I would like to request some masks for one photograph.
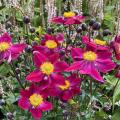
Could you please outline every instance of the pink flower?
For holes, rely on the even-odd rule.
[[[114,62],[112,62],[110,54],[108,51],[98,51],[94,49],[89,50],[91,49],[89,47],[85,50],[84,50],[80,48],[73,48],[72,51],[72,56],[75,61],[70,67],[65,70],[67,71],[71,71],[80,70],[78,71],[82,74],[87,74],[89,75],[96,80],[102,82],[104,82],[103,78],[101,77],[100,72],[105,73],[106,73],[111,70],[115,68],[115,66],[116,66]]]
[[[47,111],[52,109],[52,104],[44,99],[47,97],[45,93],[44,95],[44,92],[39,89],[40,88],[34,85],[31,85],[29,89],[23,90],[22,89],[20,94],[21,96],[18,102],[19,107],[23,109],[24,110],[29,110],[29,111],[36,120],[39,120],[41,118],[42,112]]]
[[[38,51],[46,55],[47,56],[51,56],[53,53],[55,58],[54,59],[56,58],[56,60],[59,56],[58,52],[59,53],[60,46],[61,48],[61,43],[62,43],[64,39],[64,35],[61,33],[60,33],[56,35],[52,35],[46,34],[41,42],[41,45],[37,45],[33,46],[34,51]]]
[[[63,42],[64,38],[64,35],[60,33],[56,35],[51,35],[47,34],[44,36],[44,40],[41,41],[41,45],[47,47],[49,49],[54,49],[58,47],[58,45],[59,47],[62,42]]]
[[[41,53],[37,51],[34,51],[34,63],[37,69],[29,74],[26,78],[28,81],[35,82],[42,82],[44,86],[45,84],[45,83],[49,85],[59,84],[63,84],[63,81],[64,79],[61,74],[68,66],[65,62],[59,61],[55,59],[49,59],[44,55]]]
[[[63,16],[56,17],[52,18],[52,22],[58,24],[70,25],[71,24],[78,24],[82,23],[85,18],[86,17],[84,17],[80,15],[76,15],[76,13],[69,11],[71,12],[65,12],[63,15]]]
[[[115,75],[115,77],[120,78],[120,68]]]
[[[4,33],[0,38],[0,61],[4,60],[5,59],[9,62],[12,60],[16,59],[24,49],[26,45],[24,44],[14,44],[12,43],[12,39],[9,35],[8,33]]]
[[[120,36],[117,36],[114,41],[111,42],[111,45],[115,53],[115,56],[117,60],[120,60]]]
[[[99,39],[90,39],[90,41],[88,36],[82,36],[82,42],[90,47],[90,46],[93,47],[98,50],[105,51],[105,50],[109,51],[110,50],[107,44],[107,42]]]
[[[63,85],[59,85],[52,87],[50,86],[48,89],[49,93],[51,96],[55,96],[59,97],[62,101],[68,101],[69,100],[74,96],[78,94],[80,94],[80,80],[81,82],[80,78],[78,78],[76,74],[72,74],[72,75],[64,79],[65,83]]]

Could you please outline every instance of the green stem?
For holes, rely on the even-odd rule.
[[[12,69],[15,76],[18,82],[22,89],[23,88],[24,90],[23,84],[22,86],[21,80],[20,80],[18,75],[15,69],[15,67],[12,61],[10,65],[11,66],[11,70]]]

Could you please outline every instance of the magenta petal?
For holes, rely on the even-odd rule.
[[[105,60],[97,60],[96,65],[98,67],[99,71],[105,73],[114,69],[116,66],[114,62],[111,61],[113,60],[107,59]]]
[[[58,42],[62,42],[64,39],[64,34],[60,33],[56,35],[56,39]]]
[[[19,53],[23,51],[26,46],[26,44],[14,44],[10,47],[10,51],[14,53]]]
[[[36,67],[40,68],[40,65],[45,62],[46,62],[47,59],[46,56],[45,56],[41,53],[37,51],[34,51],[34,63]]]
[[[82,58],[83,56],[83,50],[80,48],[74,48],[72,49],[72,53],[71,53],[73,58]]]
[[[25,48],[26,45],[24,44],[15,44],[11,46],[9,50],[11,51],[11,53],[12,59],[16,59],[19,55],[21,53],[22,53]]]
[[[120,54],[115,54],[116,59],[119,60],[120,60]]]
[[[40,82],[42,80],[43,76],[43,75],[40,71],[36,70],[32,72],[26,77],[26,80],[33,82]]]
[[[67,67],[68,69],[68,67],[67,63],[59,61],[54,64],[55,70],[55,72],[61,72],[65,70]]]
[[[61,98],[63,100],[67,101],[72,98],[72,92],[68,91],[66,91],[62,93]]]
[[[45,36],[45,40],[54,40],[56,38],[54,36],[47,34],[45,34],[44,38]]]
[[[48,56],[49,61],[53,63],[57,61],[56,60],[60,59],[59,58],[59,54],[55,53],[53,54]]]
[[[83,74],[88,74],[89,75],[98,81],[103,82],[104,82],[102,77],[100,75],[100,73],[99,73],[94,65],[96,63],[92,62],[86,62],[88,61],[82,63],[84,64],[81,64],[80,73]]]
[[[53,74],[50,76],[51,82],[52,80],[52,85],[55,85],[53,86],[57,85],[61,85],[65,84],[64,79],[64,77],[62,75],[58,74]]]
[[[76,74],[72,74],[71,76],[67,78],[70,82],[71,86],[79,85],[81,80],[82,79],[78,78]]]
[[[26,98],[30,98],[28,97],[32,94],[27,90],[21,90],[20,93],[21,96]]]
[[[120,71],[119,69],[115,75],[115,77],[120,78]]]
[[[79,61],[77,62],[75,62],[69,67],[65,70],[67,72],[72,71],[79,70],[81,66],[81,62]]]
[[[52,22],[59,24],[63,24],[64,22],[64,21],[63,17],[54,17],[52,20]]]
[[[89,41],[89,40],[88,36],[82,36],[82,42],[84,43],[88,43]]]
[[[106,50],[102,51],[97,52],[97,55],[98,59],[108,59],[112,57],[112,53]]]
[[[5,59],[9,62],[10,62],[12,58],[11,57],[11,52],[10,51],[7,51],[0,53],[0,59]]]
[[[8,33],[4,33],[0,38],[0,42],[6,42],[11,43],[12,42],[12,38],[11,37]]]
[[[42,115],[42,111],[41,110],[37,108],[32,108],[34,109],[30,109],[31,115],[32,113],[33,118],[35,118],[35,120],[39,120],[40,119]]]
[[[64,24],[67,25],[76,23],[74,22],[76,21],[72,18],[68,18]]]
[[[41,53],[45,53],[46,47],[44,46],[40,46],[36,45],[34,46],[33,47],[34,51],[39,51]]]
[[[73,90],[72,88],[71,90],[74,95],[76,94],[80,94],[80,87],[78,86],[74,86]]]
[[[58,87],[51,87],[53,88],[48,88],[47,93],[48,91],[49,96],[55,97],[58,96],[61,91]]]
[[[95,69],[94,68],[91,72],[90,76],[97,80],[98,81],[103,83],[104,81],[102,77],[101,77],[99,72]]]
[[[52,109],[53,107],[51,103],[46,101],[44,101],[44,102],[40,104],[39,108],[43,111],[47,111]]]
[[[78,16],[75,16],[75,19],[80,21],[81,23],[85,18],[85,17],[80,15],[76,15]]]
[[[30,104],[27,98],[20,98],[18,102],[18,106],[23,109],[25,110],[29,109],[30,105]]]

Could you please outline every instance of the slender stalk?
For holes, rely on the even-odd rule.
[[[18,75],[15,69],[15,67],[12,61],[10,65],[11,66],[11,70],[12,69],[15,76],[18,82],[22,89],[23,88],[24,90],[24,87],[21,82],[21,80],[20,80]]]
[[[89,28],[88,31],[89,38],[89,42],[90,42],[91,36],[91,28]]]
[[[92,93],[93,95],[92,86],[92,80],[90,80],[90,98],[91,100],[90,101],[92,102]]]

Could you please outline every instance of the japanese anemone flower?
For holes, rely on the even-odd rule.
[[[26,45],[24,44],[14,44],[12,43],[12,39],[8,33],[4,33],[1,37],[0,35],[0,61],[4,60],[5,58],[8,62],[12,62],[10,61],[13,60],[17,58],[24,49]]]
[[[53,53],[55,58],[54,59],[59,57],[59,54],[58,54],[60,50],[61,44],[62,43],[64,39],[64,35],[61,33],[60,33],[56,35],[50,35],[48,34],[44,35],[44,39],[41,41],[41,45],[34,45],[33,48],[34,51],[38,51],[44,54],[48,57],[52,55]]]
[[[36,85],[32,85],[28,88],[30,89],[21,90],[20,94],[20,98],[18,102],[18,106],[22,109],[25,110],[29,110],[29,111],[36,120],[39,120],[41,118],[42,112],[47,111],[52,109],[52,104],[44,99],[47,97],[48,97],[47,94],[40,90],[39,87],[35,86]]]
[[[47,47],[49,49],[54,49],[58,47],[58,45],[59,47],[62,42],[63,42],[64,38],[64,35],[61,33],[60,33],[56,35],[52,35],[46,34],[44,36],[44,40],[41,41],[41,45]]]
[[[98,39],[90,39],[90,41],[88,36],[82,36],[82,42],[87,45],[90,46],[94,47],[95,49],[103,51],[102,50],[104,51],[107,50],[109,51],[110,50],[108,46],[106,41]]]
[[[70,25],[71,24],[78,24],[82,23],[82,22],[84,19],[84,17],[80,15],[78,15],[74,12],[70,11],[71,12],[64,12],[63,16],[60,16],[52,18],[52,22],[58,24]]]
[[[71,99],[72,99],[72,97],[78,94],[80,94],[80,83],[81,79],[76,76],[78,75],[74,74],[71,75],[63,80],[66,82],[62,85],[58,85],[53,87],[50,86],[48,89],[49,93],[51,96],[55,96],[59,97],[62,101],[67,101]]]
[[[55,59],[50,59],[46,57],[46,56],[41,53],[37,51],[34,51],[34,63],[37,69],[29,74],[26,78],[26,80],[33,82],[43,82],[44,80],[44,84],[46,81],[49,85],[53,84],[51,85],[57,84],[61,84],[65,83],[63,81],[64,79],[61,74],[68,66],[65,62],[59,61]]]
[[[96,80],[100,82],[104,82],[103,78],[101,77],[100,72],[105,73],[106,73],[111,70],[115,68],[116,65],[115,64],[111,59],[111,57],[109,53],[110,52],[104,51],[98,51],[94,49],[89,50],[91,49],[88,47],[89,49],[84,50],[80,48],[73,48],[72,51],[72,56],[75,61],[70,67],[65,70],[67,71],[71,71],[80,70],[78,71],[82,74],[87,74],[89,75]]]

